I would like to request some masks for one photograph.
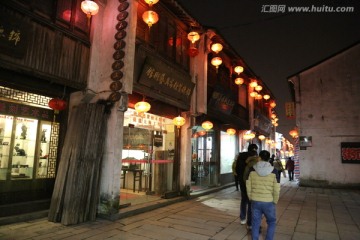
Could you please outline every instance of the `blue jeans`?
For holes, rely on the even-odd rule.
[[[241,195],[240,212],[240,220],[248,219],[247,220],[247,225],[250,226],[251,226],[251,201],[249,201],[249,199],[247,195],[246,191],[247,190],[243,191],[243,188],[241,188]]]
[[[262,217],[263,213],[264,214],[266,219],[267,225],[267,231],[265,240],[273,240],[274,238],[275,231],[276,225],[276,205],[272,202],[264,202],[252,201],[252,240],[258,240],[259,238],[259,233]]]

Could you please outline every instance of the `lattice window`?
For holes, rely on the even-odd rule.
[[[25,104],[36,105],[34,106],[50,109],[48,106],[48,103],[51,99],[52,98],[36,94],[18,90],[13,89],[1,86],[0,87],[0,98],[3,98],[20,103]]]

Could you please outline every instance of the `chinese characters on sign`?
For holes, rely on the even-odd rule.
[[[0,113],[3,114],[14,115],[18,116],[29,117],[46,120],[52,120],[53,118],[53,111],[48,109],[41,108],[37,108],[30,106],[22,105],[14,103],[4,102],[0,102]]]
[[[360,163],[360,142],[342,142],[341,145],[341,155],[342,163]]]
[[[295,106],[294,102],[286,102],[285,105],[286,116],[288,119],[292,119],[295,118]]]
[[[139,79],[139,83],[143,84],[151,89],[168,96],[169,98],[176,99],[177,102],[180,102],[186,105],[190,103],[191,96],[195,85],[191,80],[190,76],[180,71],[168,64],[152,56],[147,56],[146,60]]]
[[[26,53],[27,38],[26,40],[28,29],[30,29],[29,24],[25,22],[25,20],[15,17],[7,12],[3,11],[2,12],[0,8],[0,52],[12,56],[17,57],[21,57]]]

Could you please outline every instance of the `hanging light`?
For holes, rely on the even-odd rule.
[[[297,138],[298,136],[298,131],[295,129],[294,129],[290,131],[289,134],[292,138]]]
[[[209,121],[204,121],[206,122],[203,122],[201,126],[203,127],[201,128],[203,128],[207,131],[213,128],[213,123]]]
[[[275,108],[276,106],[275,100],[274,102],[273,100],[270,104],[271,109],[272,108]]]
[[[99,6],[93,1],[89,0],[85,0],[81,2],[81,10],[87,15],[88,21],[88,26],[90,23],[90,19],[92,15],[96,15],[97,14],[99,10]]]
[[[255,97],[256,100],[260,100],[264,97],[260,94],[257,94]]]
[[[190,47],[188,51],[188,55],[191,57],[194,57],[198,55],[199,54],[199,50],[195,47]]]
[[[179,115],[179,116],[174,118],[173,121],[174,125],[178,127],[176,128],[179,128],[185,124],[185,119]]]
[[[48,102],[48,106],[55,111],[55,114],[58,114],[60,110],[61,111],[65,109],[66,109],[67,105],[66,101],[58,98],[54,98],[52,99]]]
[[[145,113],[149,111],[151,107],[151,106],[148,102],[142,101],[138,102],[137,102],[134,107],[135,109],[138,113]]]
[[[158,2],[160,0],[144,0],[150,7]]]
[[[188,34],[188,40],[190,40],[192,44],[193,44],[200,39],[200,36],[198,32],[194,31],[193,31],[189,33]]]
[[[260,85],[257,85],[255,88],[256,91],[260,91],[264,88]]]
[[[234,70],[238,75],[244,71],[244,68],[241,66],[236,66],[234,69]]]
[[[273,113],[269,116],[273,119],[277,118],[276,117],[276,114],[274,113]]]
[[[211,50],[217,54],[223,49],[223,48],[222,44],[218,43],[215,43],[211,45]]]
[[[270,95],[266,94],[262,97],[266,100],[270,99]]]
[[[216,67],[217,70],[218,68],[222,63],[222,59],[219,57],[215,57],[211,60],[211,64]]]
[[[261,141],[265,139],[266,137],[263,135],[259,135],[258,137]]]
[[[256,80],[251,80],[250,85],[250,87],[254,88],[258,85]]]
[[[253,132],[249,131],[248,131],[244,134],[243,138],[246,140],[250,140],[254,138],[255,138],[255,134]]]
[[[254,98],[258,95],[257,92],[253,91],[255,92],[251,92],[250,95],[250,96]]]
[[[149,10],[150,11],[145,11],[142,16],[143,21],[149,26],[149,28],[154,24],[156,24],[158,22],[159,18],[157,13],[153,11]]]
[[[228,135],[235,135],[236,131],[236,130],[232,128],[228,128],[226,131]]]
[[[235,79],[235,84],[240,85],[244,83],[244,79],[239,77]]]

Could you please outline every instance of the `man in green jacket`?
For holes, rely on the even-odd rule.
[[[270,240],[274,239],[275,230],[276,224],[276,205],[279,199],[280,185],[277,181],[276,176],[273,172],[274,168],[268,161],[270,157],[270,153],[266,150],[262,150],[259,154],[262,160],[257,163],[253,167],[255,171],[250,172],[248,180],[246,182],[246,188],[248,197],[251,202],[252,210],[252,240],[259,240],[259,232],[261,223],[262,215],[264,214],[268,225],[267,229],[266,240]]]

